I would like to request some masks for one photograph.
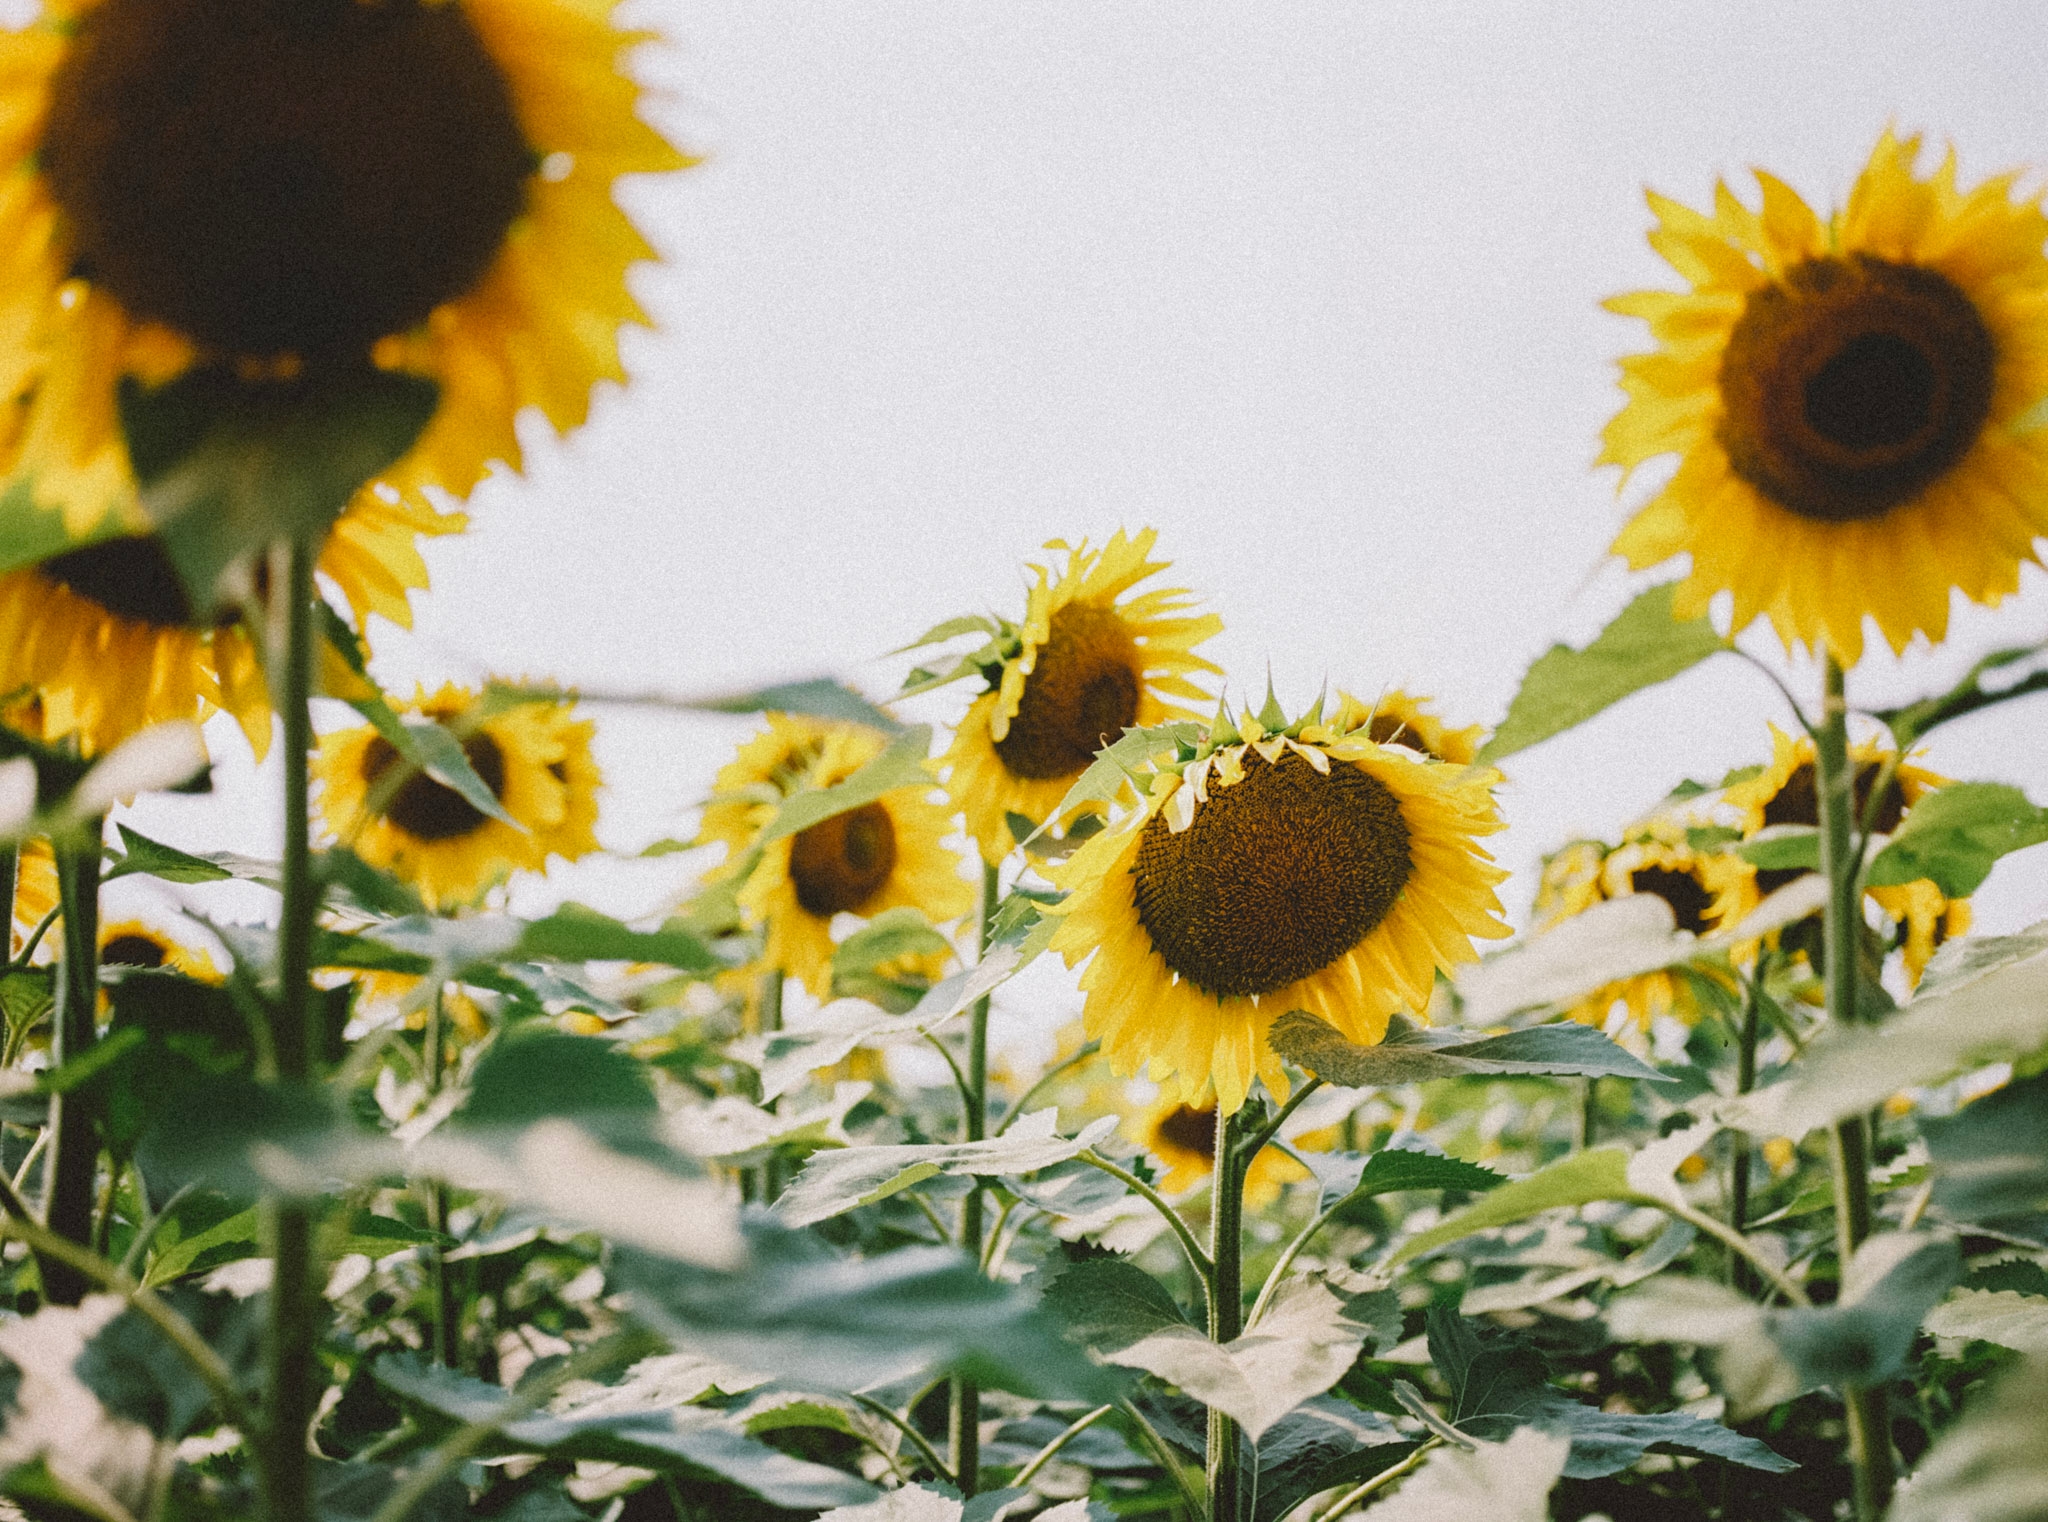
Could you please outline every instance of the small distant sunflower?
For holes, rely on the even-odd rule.
[[[1451,729],[1431,710],[1432,700],[1425,696],[1411,695],[1400,689],[1389,689],[1369,703],[1339,690],[1339,706],[1332,724],[1343,731],[1364,727],[1369,738],[1382,745],[1397,744],[1407,746],[1433,758],[1461,765],[1473,764],[1486,733],[1483,724]]]
[[[767,728],[743,743],[734,757],[716,775],[712,798],[705,806],[697,840],[723,844],[728,850],[720,875],[738,869],[755,838],[774,815],[782,800],[806,787],[835,728],[834,724],[800,715],[768,713]]]
[[[581,423],[595,382],[620,378],[616,330],[645,318],[624,286],[627,268],[651,253],[611,196],[620,174],[676,169],[688,162],[634,115],[638,90],[618,65],[633,36],[611,26],[607,0],[47,0],[37,23],[0,41],[0,249],[5,249],[0,388],[19,414],[13,467],[73,536],[144,528],[115,399],[124,380],[157,385],[199,365],[256,378],[365,362],[435,380],[439,406],[415,445],[364,496],[388,504],[432,486],[465,495],[493,460],[520,463],[514,418],[534,406],[562,431]]]
[[[1574,841],[1543,859],[1533,909],[1536,928],[1541,929],[1585,911],[1605,897],[1601,874],[1607,857],[1615,848],[1599,840]]]
[[[1814,744],[1809,738],[1789,735],[1772,726],[1773,759],[1758,775],[1729,789],[1725,796],[1746,836],[1775,825],[1819,826]],[[1920,879],[1904,884],[1866,889],[1866,896],[1898,926],[1909,983],[1915,984],[1941,941],[1968,931],[1972,915],[1966,900],[1950,900],[1932,880]],[[1913,805],[1951,780],[1910,761],[1901,762],[1872,822],[1877,833],[1897,832]],[[1894,752],[1866,742],[1855,742],[1849,752],[1855,775],[1852,797],[1855,821],[1862,820],[1883,764],[1892,758]],[[1797,869],[1765,869],[1756,874],[1760,891],[1767,893],[1802,874]]]
[[[401,758],[370,725],[322,735],[312,768],[321,785],[319,807],[328,828],[368,862],[411,882],[434,908],[466,904],[515,870],[544,870],[551,855],[572,861],[597,849],[594,828],[601,777],[590,753],[593,724],[573,717],[569,704],[542,702],[519,703],[472,724],[467,720],[475,695],[450,684],[405,706],[407,711],[441,722],[458,735],[471,766],[519,828],[483,814],[455,791],[419,772],[400,785],[380,817],[366,820],[361,815],[372,788]]]
[[[1126,1123],[1125,1134],[1168,1167],[1158,1184],[1162,1192],[1171,1196],[1187,1190],[1214,1172],[1216,1109],[1212,1099],[1206,1106],[1186,1104],[1176,1098],[1163,1097]],[[1260,1209],[1276,1200],[1285,1184],[1310,1177],[1306,1169],[1270,1145],[1255,1158],[1245,1176],[1244,1204],[1251,1209]]]
[[[1593,903],[1641,894],[1656,896],[1672,910],[1676,929],[1701,937],[1725,931],[1739,923],[1758,902],[1755,869],[1740,856],[1695,850],[1682,841],[1649,833],[1604,854],[1599,864],[1597,895],[1589,896],[1575,883],[1560,895],[1560,903],[1575,903],[1577,908],[1559,910],[1552,922],[1591,907]],[[1687,974],[1667,968],[1625,979],[1595,991],[1569,1013],[1583,1024],[1603,1025],[1617,1001],[1625,1003],[1637,1028],[1648,1031],[1660,1016],[1671,1016],[1688,1025],[1696,1022],[1701,1012]],[[1709,964],[1693,967],[1693,975],[1727,980],[1723,972]]]
[[[1605,430],[1601,460],[1630,470],[1661,454],[1680,456],[1675,476],[1625,527],[1613,548],[1638,569],[1686,553],[1692,564],[1674,607],[1680,617],[1698,616],[1721,590],[1733,594],[1735,629],[1768,615],[1786,646],[1824,647],[1847,665],[1860,658],[1866,615],[1898,651],[1918,632],[1944,637],[1952,588],[1990,604],[2017,589],[2019,569],[2048,527],[2048,433],[2029,427],[2028,414],[2048,393],[2048,225],[2035,198],[2014,201],[2010,174],[1960,192],[1952,152],[1927,180],[1914,177],[1921,141],[1885,132],[1840,213],[1825,222],[1780,181],[1760,170],[1761,210],[1746,208],[1723,184],[1710,217],[1652,193],[1653,245],[1692,285],[1690,292],[1643,291],[1612,299],[1610,310],[1646,320],[1660,348],[1622,361],[1626,406]]]
[[[1036,578],[1021,625],[1007,629],[1010,653],[983,670],[989,687],[966,711],[944,760],[951,768],[947,786],[987,862],[1001,862],[1015,847],[1008,816],[1017,815],[1037,826],[1051,815],[1100,749],[1128,728],[1195,716],[1165,700],[1205,701],[1207,696],[1190,677],[1219,669],[1192,649],[1221,630],[1217,616],[1188,614],[1190,593],[1165,587],[1126,597],[1136,584],[1166,569],[1168,562],[1147,560],[1157,536],[1150,528],[1132,538],[1119,530],[1100,551],[1074,547],[1056,580],[1048,566],[1031,566]],[[1047,550],[1067,550],[1062,541],[1050,541]]]
[[[767,927],[763,961],[799,981],[815,998],[831,997],[834,917],[844,912],[870,918],[893,907],[914,907],[933,923],[956,919],[975,907],[975,890],[959,873],[959,859],[941,843],[951,828],[949,813],[929,800],[929,787],[911,784],[767,844],[736,897],[749,922]],[[858,725],[833,726],[805,783],[820,790],[844,781],[879,754],[888,742],[879,732]]]
[[[1083,963],[1084,1021],[1119,1074],[1143,1069],[1181,1103],[1198,1108],[1211,1092],[1227,1113],[1240,1109],[1255,1076],[1284,1093],[1285,1073],[1265,1038],[1274,1017],[1296,1007],[1316,1013],[1357,1043],[1377,1043],[1395,1009],[1426,1012],[1437,974],[1477,958],[1470,939],[1506,937],[1493,887],[1504,878],[1477,841],[1503,827],[1489,791],[1496,774],[1444,764],[1311,719],[1283,728],[1249,716],[1154,766],[1144,800],[1047,874],[1071,895],[1053,911],[1064,919],[1050,943],[1072,967]]]

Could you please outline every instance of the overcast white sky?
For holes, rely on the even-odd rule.
[[[1887,121],[1958,147],[1966,180],[2022,164],[2048,170],[2048,33],[2034,4],[1586,4],[980,0],[634,0],[624,14],[663,36],[639,58],[655,118],[708,162],[627,194],[667,261],[635,282],[659,327],[628,340],[631,386],[599,396],[591,426],[476,494],[472,532],[430,549],[435,581],[412,639],[377,638],[387,681],[527,673],[599,689],[703,693],[834,671],[885,693],[904,667],[872,659],[956,611],[1020,609],[1023,561],[1045,540],[1155,524],[1176,572],[1227,624],[1209,651],[1255,701],[1270,671],[1292,709],[1324,684],[1427,691],[1453,721],[1498,721],[1527,662],[1555,639],[1584,640],[1634,588],[1602,555],[1631,504],[1590,461],[1618,398],[1613,361],[1645,338],[1597,305],[1610,292],[1677,281],[1645,245],[1645,184],[1703,205],[1716,176],[1766,164],[1824,208],[1842,196]],[[1612,832],[1677,781],[1765,757],[1778,699],[1758,674],[1726,657],[1510,764],[1509,901],[1526,907],[1535,858],[1572,834]],[[692,828],[690,806],[747,727],[744,721],[602,711],[601,755],[612,783],[600,834],[622,851]],[[1943,651],[1867,659],[1850,692],[1874,704],[1925,690],[1990,647],[2048,637],[2048,579],[2030,569],[2022,596],[1994,612],[1966,610]],[[2048,698],[1960,724],[1931,747],[1935,766],[2048,793]],[[225,813],[259,849],[275,821],[275,780],[248,791],[243,752],[224,743],[223,800],[151,803],[156,825],[200,845]],[[557,874],[558,889],[623,912],[651,911],[679,880],[673,861]],[[1980,924],[2006,930],[2048,914],[2047,846],[2003,866],[1980,898]]]

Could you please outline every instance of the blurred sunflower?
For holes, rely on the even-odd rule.
[[[947,786],[988,863],[1001,862],[1016,846],[1008,816],[1016,815],[1036,826],[1050,817],[1098,750],[1132,726],[1151,727],[1172,718],[1195,717],[1165,699],[1207,700],[1190,676],[1219,669],[1192,649],[1222,629],[1219,617],[1188,614],[1189,592],[1161,587],[1126,597],[1138,583],[1166,569],[1168,562],[1147,560],[1158,535],[1148,528],[1132,538],[1119,530],[1100,551],[1074,547],[1057,579],[1047,566],[1030,566],[1036,577],[1022,623],[1007,631],[1006,654],[982,670],[989,689],[971,703],[943,760],[951,768]],[[1050,541],[1047,550],[1068,550],[1063,541]]]
[[[1158,1186],[1168,1196],[1188,1190],[1214,1171],[1216,1116],[1215,1102],[1194,1106],[1164,1096],[1140,1113],[1127,1119],[1125,1135],[1167,1166]],[[1249,1209],[1260,1209],[1276,1200],[1285,1184],[1310,1177],[1306,1169],[1270,1145],[1254,1159],[1245,1177],[1244,1202]]]
[[[142,523],[116,401],[124,382],[157,385],[195,366],[220,366],[254,380],[364,361],[436,381],[439,406],[413,447],[357,500],[365,513],[433,486],[465,495],[494,459],[520,464],[513,420],[531,405],[561,431],[581,423],[595,382],[620,378],[616,330],[645,318],[624,285],[627,268],[652,253],[611,197],[619,175],[676,169],[689,162],[635,115],[638,89],[620,70],[621,49],[639,39],[610,25],[608,0],[301,0],[47,0],[38,22],[6,38],[0,116],[0,248],[6,249],[0,385],[19,413],[14,467],[73,537]]]
[[[101,965],[173,970],[196,981],[219,985],[225,977],[206,949],[190,946],[150,922],[132,918],[101,925],[99,935],[99,954]]]
[[[832,994],[833,919],[843,912],[870,918],[894,907],[914,907],[933,923],[956,919],[976,906],[975,889],[959,874],[959,859],[941,843],[952,827],[948,812],[929,801],[927,786],[912,784],[765,844],[736,898],[751,924],[765,926],[764,962],[801,982],[814,997],[828,999]],[[804,782],[808,788],[824,789],[846,780],[885,749],[886,737],[861,725],[832,726]]]
[[[1574,841],[1543,859],[1533,906],[1535,928],[1542,929],[1584,911],[1604,898],[1602,872],[1607,856],[1614,848],[1599,840]]]
[[[1436,759],[1466,766],[1474,763],[1486,731],[1482,724],[1452,730],[1431,710],[1432,699],[1408,694],[1400,689],[1388,689],[1370,704],[1340,690],[1338,709],[1331,723],[1340,730],[1364,728],[1369,738],[1381,745],[1400,744]]]
[[[697,843],[716,842],[727,846],[726,860],[714,877],[738,871],[759,832],[772,819],[782,800],[806,786],[836,726],[801,715],[768,714],[766,728],[742,744],[734,757],[715,776],[713,796],[704,808]]]
[[[1277,1014],[1300,1007],[1319,1015],[1358,1043],[1379,1042],[1395,1009],[1426,1011],[1437,973],[1477,958],[1470,939],[1505,937],[1493,886],[1504,878],[1476,840],[1503,828],[1489,790],[1495,774],[1440,763],[1319,722],[1270,726],[1250,715],[1154,767],[1144,801],[1046,874],[1069,893],[1050,946],[1083,971],[1084,1020],[1119,1074],[1142,1068],[1182,1104],[1198,1107],[1210,1092],[1229,1114],[1242,1106],[1254,1076],[1284,1093],[1286,1076],[1264,1036]]]
[[[1810,737],[1789,735],[1772,725],[1773,758],[1755,777],[1729,788],[1724,796],[1746,837],[1777,825],[1819,827],[1814,745]],[[1915,985],[1941,941],[1966,932],[1972,920],[1967,900],[1950,900],[1932,880],[1920,879],[1902,885],[1866,888],[1866,897],[1894,921],[1909,983]],[[1894,834],[1917,802],[1951,780],[1910,761],[1900,761],[1870,823],[1879,834]],[[1873,744],[1855,741],[1849,749],[1854,773],[1852,816],[1858,827],[1871,808],[1871,793],[1893,752]],[[1757,873],[1758,890],[1767,894],[1802,874],[1796,869],[1765,869]]]
[[[1552,925],[1599,902],[1641,894],[1657,897],[1671,909],[1675,928],[1701,938],[1732,928],[1758,903],[1755,867],[1731,854],[1695,850],[1682,839],[1652,831],[1600,856],[1595,893],[1588,894],[1582,881],[1570,880],[1556,894]],[[1587,1024],[1603,1026],[1617,1002],[1624,1003],[1635,1026],[1646,1032],[1664,1015],[1692,1025],[1702,1013],[1691,979],[1705,976],[1732,987],[1726,970],[1711,963],[1695,963],[1686,971],[1665,968],[1622,980],[1596,990],[1569,1012],[1571,1018]],[[1581,852],[1575,863],[1582,869],[1585,856]]]
[[[442,723],[461,738],[464,755],[516,826],[485,814],[451,788],[418,771],[407,777],[374,818],[364,812],[381,779],[401,762],[397,750],[370,725],[322,735],[312,769],[321,786],[319,808],[329,830],[367,861],[412,883],[432,908],[468,904],[516,869],[543,871],[550,856],[573,860],[598,849],[593,831],[601,776],[590,754],[593,724],[573,717],[569,704],[524,702],[472,722],[474,694],[448,684],[430,697],[420,693],[404,710]]]
[[[9,958],[19,955],[27,940],[59,905],[59,890],[54,857],[47,839],[36,838],[21,842],[18,850],[13,899],[13,919],[9,949]],[[58,943],[48,939],[47,931],[45,944],[53,947]]]
[[[2036,198],[2013,201],[2010,174],[1960,192],[1952,152],[1927,180],[1914,177],[1921,141],[1885,132],[1840,213],[1825,222],[1779,180],[1758,170],[1763,202],[1754,212],[1720,185],[1711,217],[1651,193],[1659,225],[1649,239],[1693,289],[1631,293],[1611,300],[1610,310],[1647,321],[1658,350],[1622,361],[1626,406],[1606,427],[1601,461],[1630,470],[1663,453],[1681,456],[1675,476],[1626,526],[1613,548],[1638,569],[1687,552],[1692,564],[1674,607],[1680,618],[1700,615],[1717,592],[1732,593],[1735,630],[1766,614],[1785,643],[1827,649],[1846,665],[1860,658],[1866,614],[1897,651],[1917,632],[1944,637],[1952,588],[1990,604],[2017,589],[2019,567],[2048,528],[2048,433],[2029,427],[2029,413],[2048,393],[2048,225]]]

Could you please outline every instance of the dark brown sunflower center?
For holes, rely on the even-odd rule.
[[[1672,909],[1678,929],[1697,935],[1704,934],[1708,928],[1707,915],[1713,901],[1712,896],[1693,874],[1657,867],[1635,869],[1629,877],[1633,892],[1658,896]]]
[[[1242,781],[1229,786],[1212,785],[1187,830],[1173,834],[1163,813],[1145,827],[1134,868],[1136,912],[1166,966],[1195,987],[1221,997],[1269,994],[1334,963],[1382,922],[1407,883],[1412,869],[1409,832],[1395,795],[1377,779],[1346,762],[1333,762],[1325,776],[1290,750],[1274,765],[1247,750]]]
[[[466,836],[485,824],[489,818],[451,788],[422,772],[414,772],[400,787],[385,809],[385,817],[397,828],[416,839],[427,842],[446,841]],[[502,800],[505,784],[505,763],[502,749],[490,735],[478,732],[463,742],[462,749],[473,770],[496,797]],[[362,770],[365,783],[372,787],[399,758],[397,750],[381,737],[371,739],[364,752]]]
[[[1974,444],[1989,413],[1997,354],[1977,307],[1945,277],[1931,270],[1858,255],[1810,260],[1750,294],[1724,353],[1719,381],[1725,411],[1719,435],[1735,473],[1769,499],[1797,515],[1833,523],[1875,518],[1910,500],[1958,463]]]
[[[149,969],[160,968],[166,964],[167,954],[164,946],[148,936],[132,933],[127,933],[110,938],[100,949],[100,960],[103,965],[131,966]]]
[[[1809,761],[1799,763],[1763,808],[1764,827],[1780,825],[1818,828],[1820,820],[1815,766]],[[1859,827],[1881,768],[1877,761],[1858,762],[1853,790],[1853,820]],[[1892,834],[1904,819],[1905,802],[1895,780],[1884,795],[1872,828],[1881,833]],[[1759,892],[1767,894],[1805,874],[1801,869],[1760,869],[1756,881]]]
[[[1197,1109],[1181,1104],[1158,1122],[1155,1131],[1159,1139],[1183,1151],[1208,1157],[1214,1161],[1216,1116],[1214,1109]]]
[[[118,537],[64,553],[42,562],[37,569],[44,579],[94,603],[112,615],[165,629],[193,627],[195,614],[168,556],[155,537]]]
[[[887,809],[878,801],[838,814],[798,833],[792,843],[790,872],[799,904],[808,913],[822,917],[857,910],[884,887],[897,861],[895,828]]]
[[[1436,753],[1429,748],[1414,727],[1393,714],[1375,714],[1367,728],[1367,737],[1375,743],[1383,745],[1398,744],[1423,754],[1435,757]]]
[[[73,236],[79,268],[138,315],[163,322],[216,349],[248,355],[357,353],[381,335],[406,330],[480,279],[521,207],[533,162],[503,76],[457,4],[407,0],[108,0],[89,10],[54,79],[40,162]]]
[[[1136,720],[1141,688],[1143,661],[1128,627],[1115,611],[1071,603],[1052,614],[1047,641],[1041,646],[1006,737],[994,743],[998,756],[1013,775],[1031,780],[1052,780],[1076,775],[1089,765],[1097,752]]]

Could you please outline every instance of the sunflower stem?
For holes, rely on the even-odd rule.
[[[763,976],[759,991],[758,1028],[761,1036],[771,1035],[783,1029],[783,999],[786,973],[779,967],[771,967]],[[761,1164],[760,1199],[771,1205],[779,1196],[784,1185],[782,1162],[779,1154],[772,1152]],[[769,1101],[765,1107],[774,1110],[780,1101]]]
[[[1747,1094],[1754,1088],[1763,991],[1769,954],[1762,951],[1747,985],[1742,1023],[1738,1038],[1736,1093]],[[1746,1231],[1750,1202],[1752,1152],[1746,1132],[1730,1130],[1731,1151],[1729,1193],[1729,1225],[1737,1234]],[[1746,1260],[1731,1252],[1728,1259],[1732,1287],[1754,1298],[1761,1286]]]
[[[1245,1143],[1253,1133],[1242,1109],[1226,1115],[1219,1106],[1216,1127],[1211,1205],[1211,1241],[1212,1285],[1209,1300],[1208,1332],[1212,1343],[1227,1344],[1241,1335],[1243,1327],[1242,1262],[1243,1186],[1250,1159]],[[1213,1406],[1208,1411],[1206,1479],[1210,1522],[1240,1522],[1242,1480],[1239,1430],[1234,1420]]]
[[[980,1394],[977,1382],[956,1376],[952,1383],[949,1416],[949,1450],[957,1485],[966,1498],[977,1494],[980,1466],[979,1440]],[[968,1060],[964,1094],[964,1132],[967,1142],[984,1140],[987,1128],[987,1030],[991,1000],[985,993],[971,1008],[969,1020]],[[977,928],[977,955],[987,955],[1001,894],[998,866],[984,862]],[[960,1220],[960,1246],[979,1263],[982,1257],[984,1226],[984,1197],[977,1181],[962,1201]]]
[[[1854,771],[1848,748],[1845,676],[1839,661],[1830,653],[1826,656],[1822,716],[1815,734],[1820,863],[1829,891],[1823,923],[1823,971],[1827,1014],[1831,1025],[1843,1029],[1861,1021],[1857,990],[1861,920],[1860,862],[1853,843]],[[1857,1522],[1877,1522],[1889,1501],[1894,1475],[1883,1389],[1851,1385],[1843,1387]],[[1837,1254],[1842,1274],[1871,1229],[1868,1137],[1862,1116],[1850,1116],[1835,1125],[1833,1156]]]
[[[5,940],[6,956],[0,958],[2,962],[12,958],[14,912],[17,893],[20,846],[17,840],[0,847],[0,904],[4,904],[5,914],[0,923],[5,925]]]
[[[60,964],[55,994],[53,1064],[59,1069],[83,1056],[96,1040],[97,994],[98,894],[102,861],[102,820],[94,819],[77,834],[52,839],[62,921]],[[99,1149],[89,1106],[83,1094],[59,1092],[50,1097],[44,1222],[54,1235],[83,1248],[90,1245],[94,1227],[95,1182]],[[45,1256],[42,1261],[45,1297],[59,1305],[78,1305],[90,1283],[73,1265]]]
[[[311,1083],[316,1042],[311,1026],[311,949],[318,894],[312,871],[309,832],[310,697],[312,688],[314,567],[319,545],[314,535],[301,534],[290,541],[285,593],[287,624],[282,682],[284,797],[282,866],[283,890],[278,945],[278,994],[272,1038],[276,1080],[287,1087]],[[274,1263],[266,1353],[267,1379],[262,1469],[264,1513],[270,1522],[304,1522],[313,1515],[311,1467],[307,1433],[316,1409],[315,1364],[323,1304],[315,1271],[312,1209],[304,1202],[279,1200],[266,1206],[266,1234]]]
[[[433,1303],[432,1354],[435,1363],[452,1368],[457,1362],[459,1321],[444,1249],[438,1241],[425,1248],[429,1283]],[[427,1094],[436,1096],[444,1086],[446,1035],[445,985],[437,985],[428,1007],[423,1039],[422,1074]],[[425,1183],[427,1225],[435,1232],[447,1235],[451,1202],[448,1186],[437,1179]]]

